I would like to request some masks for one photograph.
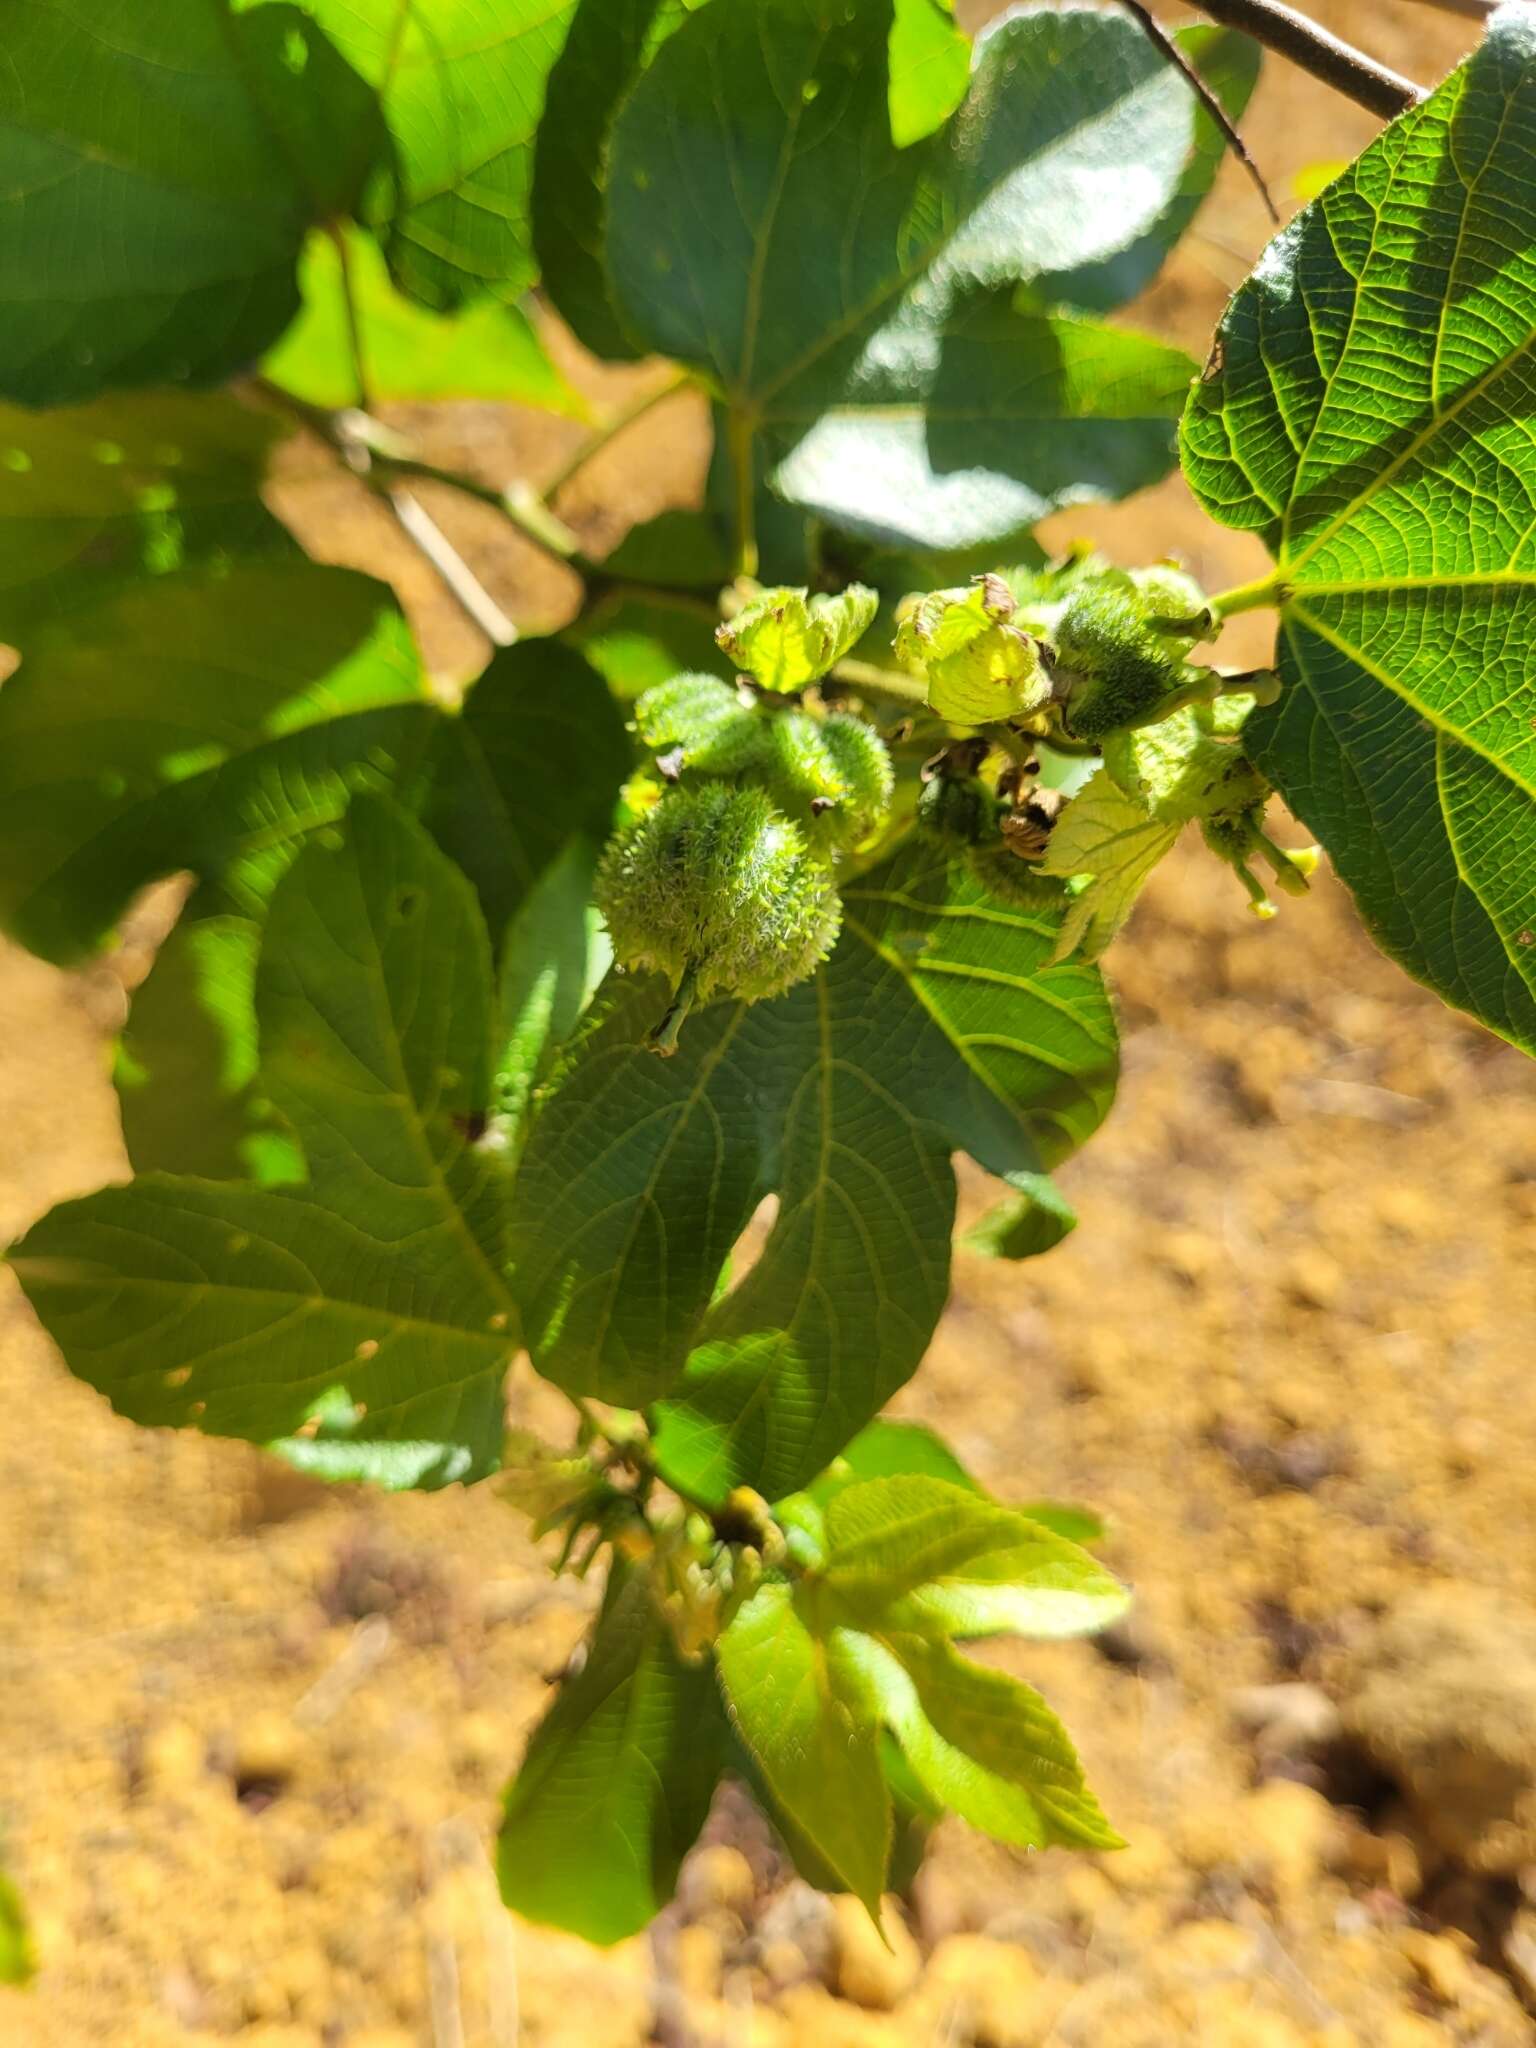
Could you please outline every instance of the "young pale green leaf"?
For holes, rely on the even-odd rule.
[[[853,646],[869,626],[878,607],[878,593],[856,583],[835,595],[811,595],[806,589],[778,588],[764,591],[716,631],[717,644],[738,669],[751,675],[762,688],[779,693],[797,692],[827,673]]]
[[[397,1483],[440,1484],[493,1469],[501,1437],[501,1382],[516,1335],[514,1309],[497,1269],[500,1209],[491,1163],[470,1137],[489,1104],[490,950],[469,886],[417,827],[391,808],[360,801],[339,847],[312,840],[279,887],[256,995],[265,1022],[263,1082],[292,1118],[313,1172],[314,1192],[265,1189],[155,1174],[53,1210],[12,1254],[19,1280],[71,1368],[133,1420],[272,1441],[331,1417],[329,1471],[389,1478],[391,1449]]]
[[[842,1644],[827,1637],[809,1593],[777,1582],[762,1585],[732,1619],[715,1648],[720,1677],[734,1726],[781,1809],[839,1881],[878,1917],[892,1834],[891,1798],[881,1767],[878,1721],[866,1713]]]
[[[675,1059],[658,1062],[640,1043],[667,999],[658,981],[610,980],[534,1121],[516,1191],[512,1241],[530,1348],[538,1368],[570,1391],[641,1403],[672,1390],[659,1412],[658,1457],[686,1491],[716,1500],[743,1483],[774,1499],[809,1482],[915,1370],[946,1297],[954,1196],[950,1152],[960,1145],[995,1171],[1036,1170],[1084,1139],[1107,1109],[1116,1060],[1112,1019],[1097,975],[1078,968],[1045,970],[1056,923],[990,897],[964,868],[917,842],[846,892],[850,931],[819,976],[772,1004],[711,1006],[688,1020]],[[761,1256],[740,1285],[712,1305],[717,1274],[762,1194],[777,1188],[780,1211]],[[856,1326],[836,1305],[860,1301]]]
[[[964,99],[968,85],[971,57],[970,39],[953,19],[953,0],[894,0],[889,45],[889,109],[891,141],[899,150],[920,141],[942,126]]]
[[[1172,848],[1181,829],[1179,823],[1155,820],[1132,798],[1125,795],[1105,768],[1099,770],[1067,806],[1053,831],[1041,866],[1046,873],[1085,879],[1069,910],[1058,937],[1055,957],[1063,960],[1075,953],[1085,960],[1096,960],[1120,930],[1151,873]]]
[[[856,1481],[906,1474],[928,1475],[980,1494],[981,1489],[946,1444],[925,1425],[880,1418],[866,1426],[845,1448],[831,1466],[806,1490],[824,1506],[839,1492]]]
[[[1211,113],[1198,104],[1191,153],[1176,192],[1153,224],[1126,248],[1096,262],[1041,278],[1034,287],[1038,299],[1106,314],[1136,297],[1151,284],[1168,256],[1190,226],[1228,156],[1231,147]],[[1175,31],[1175,42],[1214,92],[1233,123],[1241,120],[1261,71],[1262,50],[1255,41],[1229,28],[1197,24]]]
[[[841,402],[796,416],[781,410],[766,437],[771,454],[784,451],[770,474],[774,493],[830,524],[889,546],[963,551],[998,542],[1065,505],[1123,497],[1160,479],[1174,463],[1177,421],[1197,365],[1180,349],[1073,313],[1039,311],[1005,289],[969,297],[940,324],[914,320],[882,337],[882,347]]]
[[[983,1216],[960,1240],[966,1249],[985,1256],[1015,1260],[1038,1256],[1056,1247],[1077,1227],[1078,1217],[1049,1176],[1018,1174],[1009,1177],[1019,1192]]]
[[[641,1931],[670,1900],[680,1865],[706,1817],[727,1750],[727,1732],[710,1663],[683,1664],[642,1577],[624,1575],[609,1594],[580,1672],[562,1683],[508,1791],[496,1855],[502,1897],[516,1912],[606,1946]]]
[[[1536,18],[1512,5],[1492,18],[1484,44],[1429,99],[1394,123],[1274,242],[1228,309],[1205,379],[1192,395],[1184,426],[1185,472],[1210,511],[1225,524],[1262,531],[1275,556],[1282,697],[1252,717],[1244,737],[1258,765],[1324,843],[1382,945],[1415,975],[1528,1051],[1536,1051],[1536,745],[1528,650],[1536,623],[1536,561],[1531,542],[1536,470],[1527,430],[1536,303],[1536,195],[1522,141],[1536,112]]]
[[[970,1487],[926,1474],[909,1472],[850,1485],[828,1501],[825,1518],[829,1560],[822,1582],[844,1619],[925,1634],[970,1638],[1006,1632],[1041,1637],[1056,1637],[1093,1632],[1120,1617],[1129,1603],[1124,1589],[1084,1551],[1021,1511],[1004,1508]]]
[[[597,852],[592,841],[573,838],[531,887],[515,915],[502,948],[499,1052],[494,1075],[497,1111],[518,1124],[526,1112],[533,1087],[556,1049],[570,1037],[612,963],[612,948],[591,899]]]
[[[898,661],[927,678],[927,703],[942,720],[963,725],[979,726],[1034,713],[1050,701],[1051,683],[1042,663],[1040,643],[1011,623],[1015,608],[1012,594],[998,576],[982,576],[968,587],[935,590],[922,597],[899,622],[894,644]]]
[[[306,402],[332,409],[361,403],[354,349],[353,316],[369,403],[415,399],[486,398],[584,419],[591,410],[554,367],[527,312],[496,301],[477,304],[456,315],[431,313],[393,288],[379,244],[368,233],[346,228],[347,268],[330,233],[311,234],[299,268],[302,311],[261,364],[265,378]]]
[[[391,141],[391,177],[372,186],[362,211],[384,243],[391,271],[403,289],[426,305],[445,309],[486,291],[512,301],[537,279],[528,211],[535,142],[549,73],[562,48],[576,0],[412,0],[404,7],[358,7],[353,0],[307,0],[307,5],[358,74],[377,90]]]
[[[0,391],[29,405],[60,405],[115,387],[164,382],[212,383],[244,367],[278,335],[298,306],[294,267],[308,226],[349,211],[386,143],[374,95],[308,15],[297,7],[202,5],[124,9],[111,0],[84,0],[66,10],[32,10],[8,24],[0,100],[4,187],[10,197],[0,241]]]
[[[1031,1849],[1056,1844],[1093,1849],[1123,1847],[1085,1783],[1078,1757],[1062,1725],[1036,1692],[1001,1672],[974,1664],[932,1636],[886,1627],[832,1632],[863,1709],[890,1727],[924,1793],[936,1804],[1004,1842]]]

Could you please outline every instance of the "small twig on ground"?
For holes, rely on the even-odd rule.
[[[1198,0],[1202,11],[1215,21],[1244,32],[1372,112],[1389,120],[1417,104],[1426,96],[1421,87],[1348,44],[1280,0]]]
[[[1228,145],[1248,172],[1263,200],[1271,219],[1278,225],[1280,217],[1263,175],[1235,124],[1228,114],[1219,97],[1169,33],[1141,0],[1121,0],[1140,25],[1156,49],[1181,72],[1219,128]]]
[[[516,626],[479,580],[417,498],[401,488],[391,488],[386,499],[399,525],[434,569],[444,585],[466,615],[495,646],[511,646],[518,637]]]

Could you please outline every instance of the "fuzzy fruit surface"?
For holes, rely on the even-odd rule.
[[[672,791],[609,845],[598,871],[596,893],[620,965],[662,971],[676,987],[687,978],[700,1001],[728,994],[755,1001],[778,995],[813,972],[836,940],[842,908],[828,869],[812,852],[800,830],[759,790],[709,782]]]

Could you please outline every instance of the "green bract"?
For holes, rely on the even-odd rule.
[[[718,644],[739,669],[748,672],[763,689],[779,692],[797,692],[824,675],[853,647],[873,620],[878,604],[877,592],[854,584],[837,597],[812,596],[804,589],[782,588],[762,592],[716,630]]]
[[[902,620],[896,636],[896,653],[906,666],[927,676],[927,703],[943,720],[973,726],[1034,714],[1050,701],[1053,689],[1036,640],[1011,623],[1017,606],[1007,586],[997,576],[986,576],[967,590],[940,590],[922,598]]]

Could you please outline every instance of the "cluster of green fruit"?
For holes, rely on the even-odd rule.
[[[679,1027],[693,1003],[725,995],[756,1001],[778,995],[812,973],[837,940],[842,910],[832,868],[839,855],[877,831],[889,810],[894,778],[888,749],[867,722],[842,712],[817,713],[702,674],[682,674],[646,692],[636,703],[635,730],[654,758],[654,772],[631,789],[637,816],[610,844],[598,872],[597,895],[620,964],[664,972],[673,984],[674,1000],[650,1041],[663,1055],[675,1049]]]

